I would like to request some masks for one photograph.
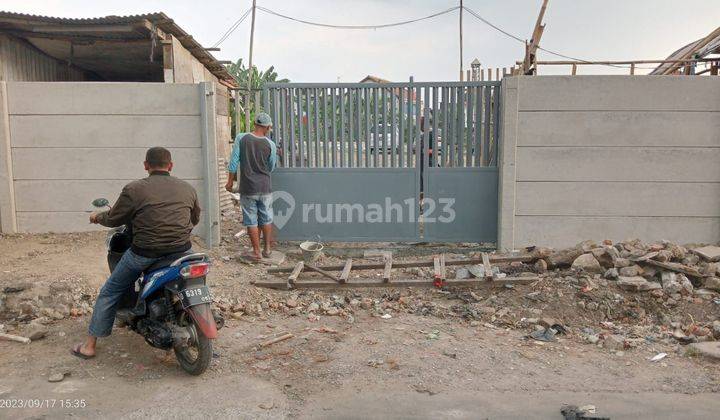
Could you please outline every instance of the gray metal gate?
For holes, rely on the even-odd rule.
[[[278,147],[280,166],[273,175],[275,221],[280,239],[299,240],[319,237],[327,241],[404,241],[495,242],[497,237],[498,181],[497,161],[499,118],[500,82],[463,82],[409,83],[344,83],[332,84],[300,83],[266,84],[263,93],[264,109],[270,113],[275,123],[273,137]]]

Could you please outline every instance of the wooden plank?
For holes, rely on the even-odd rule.
[[[439,256],[435,256],[433,260],[434,266],[434,276],[436,280],[442,279],[441,278],[441,269],[440,258]]]
[[[304,268],[304,263],[301,261],[296,264],[291,273],[288,277],[288,280],[287,278],[289,284],[295,284],[298,278],[298,277],[303,270]]]
[[[497,264],[515,262],[534,262],[537,258],[530,255],[514,256],[509,256],[493,255],[489,257],[491,263]],[[433,267],[434,263],[431,259],[427,261],[397,262],[392,263],[394,268],[430,267]],[[474,258],[476,259],[457,260],[445,261],[445,265],[450,266],[467,265],[480,264],[483,260]],[[384,269],[385,263],[369,263],[367,264],[357,264],[352,267],[356,270],[371,270]],[[267,273],[283,273],[292,272],[293,266],[286,266],[284,267],[272,267],[267,269]],[[318,267],[328,271],[342,271],[346,265],[332,265],[328,266],[322,266]]]
[[[389,256],[385,258],[385,263],[383,275],[383,281],[387,283],[390,279],[393,262],[392,256]]]
[[[492,268],[489,257],[487,253],[483,252],[481,255],[483,263],[484,269],[484,276],[486,280],[492,280],[493,276]]]
[[[326,288],[334,289],[353,288],[376,287],[434,287],[434,279],[397,279],[387,284],[383,279],[373,278],[354,279],[352,283],[340,284],[334,281],[323,279],[313,279],[296,283],[293,287],[301,289]],[[510,277],[491,282],[475,279],[448,279],[443,283],[449,286],[462,287],[480,287],[484,288],[501,287],[505,285],[521,285],[534,283],[539,280],[539,277]],[[252,283],[258,287],[262,287],[278,289],[286,289],[287,285],[286,282],[279,280],[262,280]]]
[[[305,264],[305,268],[308,270],[319,273],[326,277],[335,281],[341,281],[325,270],[310,264]]]
[[[340,283],[346,283],[348,279],[353,263],[352,264],[352,259],[347,259],[345,262],[344,266],[342,266],[342,272],[340,276]]]

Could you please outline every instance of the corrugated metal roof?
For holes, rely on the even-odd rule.
[[[183,46],[213,74],[221,80],[230,85],[237,87],[235,80],[218,60],[192,37],[163,12],[121,16],[112,15],[103,17],[87,18],[68,18],[27,14],[4,11],[0,11],[0,23],[38,23],[62,25],[99,25],[132,24],[147,21],[158,27],[163,31],[176,37]],[[131,39],[130,35],[124,35]]]

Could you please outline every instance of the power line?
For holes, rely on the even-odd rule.
[[[525,44],[525,40],[511,33],[510,33],[495,25],[470,8],[464,6],[463,8],[469,13],[482,22],[501,33],[521,43]],[[537,48],[550,54],[560,57],[580,62],[589,63],[593,63],[590,61],[570,56],[538,46]],[[602,65],[619,68],[629,68],[629,66],[616,65],[610,64],[600,64]],[[637,69],[654,69],[654,67],[634,67]]]
[[[339,29],[348,29],[352,30],[365,29],[377,29],[393,27],[414,23],[425,20],[430,19],[458,10],[461,6],[456,6],[430,15],[414,19],[386,24],[372,25],[343,25],[329,24],[305,20],[285,15],[264,7],[258,5],[257,9],[269,14],[300,23],[326,28]]]
[[[212,49],[218,46],[228,38],[239,26],[247,17],[251,13],[252,7],[247,9],[239,19],[233,23],[227,31],[221,36],[219,40],[212,45]]]

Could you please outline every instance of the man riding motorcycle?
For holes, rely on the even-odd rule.
[[[164,257],[188,251],[191,247],[190,237],[193,227],[199,223],[201,211],[195,189],[188,183],[170,175],[173,165],[170,151],[161,147],[154,147],[147,150],[144,167],[150,176],[126,184],[111,210],[90,214],[90,223],[99,224],[107,227],[130,226],[133,232],[132,247],[125,252],[97,297],[86,340],[71,349],[72,354],[83,359],[95,357],[97,338],[110,336],[118,305],[124,293],[133,286],[138,277],[150,266]]]

